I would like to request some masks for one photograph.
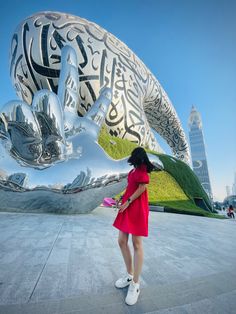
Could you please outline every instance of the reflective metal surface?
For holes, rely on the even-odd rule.
[[[67,14],[55,12],[40,12],[26,19],[18,26],[12,38],[10,70],[12,81],[20,98],[31,105],[35,92],[45,88],[59,95],[68,108],[66,116],[71,116],[71,112],[78,111],[79,116],[84,116],[90,109],[99,96],[100,89],[107,87],[111,88],[113,92],[112,100],[105,121],[111,135],[127,139],[156,151],[161,151],[151,130],[152,127],[164,138],[171,148],[174,156],[189,163],[189,153],[187,141],[178,116],[167,95],[157,80],[137,56],[122,42],[113,35],[96,24],[81,18]],[[62,69],[61,80],[67,76],[67,72],[71,73],[72,82],[66,81],[60,85],[59,80],[61,65],[61,51],[64,46],[73,47],[75,54],[71,53],[67,58],[68,67]],[[51,131],[55,138],[49,146],[45,137],[42,145],[54,147],[53,157],[58,155],[58,142],[61,135],[58,128],[54,125],[55,132]],[[73,132],[79,126],[66,125]],[[75,68],[75,55],[78,59],[78,64]],[[64,84],[71,86],[65,92]],[[79,88],[77,83],[78,79],[80,81]],[[72,121],[69,117],[68,124]]]
[[[0,110],[0,210],[11,210],[43,212],[84,213],[89,212],[100,204],[104,198],[113,196],[122,190],[126,184],[126,178],[130,168],[126,159],[116,161],[110,158],[98,144],[97,139],[101,127],[103,123],[112,100],[112,89],[105,87],[100,90],[100,95],[83,117],[78,116],[77,111],[78,91],[80,87],[77,71],[77,57],[73,47],[65,46],[62,50],[61,62],[62,66],[58,89],[58,97],[54,92],[47,90],[36,92],[32,102],[32,106],[28,106],[25,102],[19,101],[9,102]],[[158,157],[151,155],[150,159],[159,167],[163,167]]]

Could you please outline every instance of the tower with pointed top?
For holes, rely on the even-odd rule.
[[[191,155],[193,170],[197,176],[204,189],[208,195],[211,200],[212,198],[212,193],[209,175],[207,162],[204,139],[202,127],[202,120],[200,114],[193,105],[192,107],[188,123],[189,127],[189,136]]]
[[[232,188],[232,195],[236,195],[236,172],[234,175],[234,182]]]

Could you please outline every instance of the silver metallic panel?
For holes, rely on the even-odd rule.
[[[112,89],[103,87],[99,96],[91,108],[83,117],[79,117],[75,105],[76,97],[73,93],[79,89],[79,82],[74,70],[77,66],[76,56],[73,48],[65,46],[62,50],[62,69],[58,86],[59,96],[48,90],[41,90],[35,93],[31,107],[21,101],[13,101],[6,104],[0,112],[0,209],[4,209],[24,211],[78,213],[89,212],[100,204],[104,197],[113,196],[125,188],[127,175],[130,169],[126,159],[116,161],[110,158],[98,144],[97,139],[100,129],[103,123],[112,100]],[[157,156],[150,155],[151,160],[159,167],[164,167]]]
[[[59,98],[67,100],[68,111],[77,110],[79,115],[83,116],[87,113],[99,96],[100,90],[105,87],[111,88],[113,95],[111,105],[106,116],[105,122],[111,135],[127,139],[156,151],[161,151],[150,128],[155,129],[168,143],[176,157],[189,163],[189,150],[185,135],[178,117],[168,97],[158,81],[136,55],[122,42],[113,35],[96,24],[81,18],[67,14],[55,12],[40,12],[26,19],[18,26],[12,40],[11,51],[11,78],[19,96],[30,105],[36,91],[45,88],[57,93],[58,91]],[[66,59],[69,66],[61,70],[64,74],[60,77],[66,80],[63,84],[59,84],[59,77],[61,66],[61,51],[64,46],[73,47],[74,51]],[[67,81],[67,71],[70,72],[69,76],[73,81]],[[70,86],[65,94],[63,86]],[[78,60],[78,64],[75,68],[75,54]],[[75,80],[79,80],[80,84],[78,86]]]

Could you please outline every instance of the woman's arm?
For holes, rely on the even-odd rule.
[[[139,184],[139,185],[136,191],[130,196],[126,202],[119,207],[119,213],[123,212],[129,205],[143,193],[146,189],[146,184]]]

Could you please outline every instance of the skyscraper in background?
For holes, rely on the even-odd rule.
[[[231,187],[230,186],[226,186],[226,195],[227,197],[231,195]]]
[[[232,188],[232,195],[236,195],[236,172],[234,175],[234,182]]]
[[[210,198],[212,200],[212,193],[208,170],[206,154],[205,149],[205,145],[202,127],[202,122],[200,114],[193,105],[192,107],[188,123],[189,127],[189,137],[191,154],[193,170],[197,176],[204,189]]]

